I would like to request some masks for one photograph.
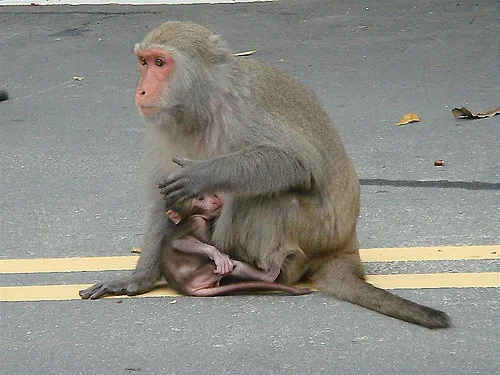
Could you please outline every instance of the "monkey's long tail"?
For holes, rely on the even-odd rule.
[[[244,281],[215,287],[202,289],[194,291],[191,294],[195,296],[203,297],[228,295],[251,290],[268,290],[286,292],[295,295],[301,295],[310,294],[311,290],[307,288],[295,288],[283,284],[261,281]]]
[[[361,306],[408,322],[418,324],[432,329],[449,327],[451,323],[450,317],[444,312],[412,302],[370,284],[356,274],[351,264],[341,258],[335,258],[325,265],[321,271],[315,277],[316,281],[320,291]]]

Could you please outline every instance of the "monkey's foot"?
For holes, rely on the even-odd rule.
[[[281,271],[280,267],[275,266],[268,271],[266,273],[266,277],[265,275],[266,281],[273,282],[276,280],[279,275]]]
[[[142,277],[132,275],[128,277],[120,279],[114,281],[98,283],[86,289],[79,291],[79,294],[82,299],[98,299],[103,296],[108,295],[127,295],[131,296],[145,293],[153,289],[155,283],[154,281],[146,280]]]

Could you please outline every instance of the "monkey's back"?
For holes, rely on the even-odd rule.
[[[303,257],[302,251],[307,254],[328,253],[354,235],[359,209],[359,183],[351,162],[346,153],[333,122],[314,93],[298,80],[256,60],[235,58],[236,71],[247,79],[248,93],[254,95],[246,100],[256,107],[246,113],[250,117],[256,112],[260,138],[250,140],[255,144],[269,136],[277,147],[289,148],[299,156],[315,174],[316,190],[309,192],[291,191],[275,196],[235,196],[228,202],[217,224],[214,239],[216,247],[233,251],[251,264],[259,262],[266,267],[274,266],[272,256],[279,258],[279,248],[283,246],[291,250],[295,257]],[[217,230],[221,228],[245,228],[240,231],[232,230]],[[254,126],[249,120],[248,126]]]
[[[359,182],[351,161],[347,154],[333,121],[313,91],[297,79],[262,62],[252,59],[245,59],[240,62],[242,70],[253,76],[251,85],[255,86],[254,92],[258,94],[257,99],[258,106],[266,111],[270,117],[283,124],[282,140],[292,142],[291,136],[303,137],[305,141],[311,143],[322,156],[321,160],[313,160],[321,169],[321,174],[327,176],[327,191],[344,191],[344,199],[334,201],[335,209],[350,212],[357,217],[359,210]],[[353,221],[344,214],[338,216]]]
[[[305,131],[314,131],[314,136],[319,136],[326,131],[328,131],[328,138],[338,138],[334,124],[330,117],[313,91],[297,79],[287,74],[280,71],[269,65],[254,59],[247,59],[240,62],[241,69],[245,72],[246,75],[253,76],[249,84],[255,87],[250,91],[256,93],[258,106],[290,126],[297,127]]]

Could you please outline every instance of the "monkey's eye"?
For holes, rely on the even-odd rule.
[[[142,65],[146,65],[147,63],[145,57],[141,57],[143,56],[139,57],[139,63]]]
[[[198,198],[198,201],[204,201],[205,197],[203,196],[202,196]]]
[[[164,65],[165,63],[165,61],[164,60],[160,58],[156,58],[155,63],[156,66],[160,67]]]

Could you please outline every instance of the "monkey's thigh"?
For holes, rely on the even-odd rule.
[[[184,281],[186,283],[186,287],[188,291],[194,291],[216,287],[218,286],[220,281],[223,276],[215,273],[216,265],[212,262],[210,262],[202,265],[190,274],[188,278],[187,276]]]

